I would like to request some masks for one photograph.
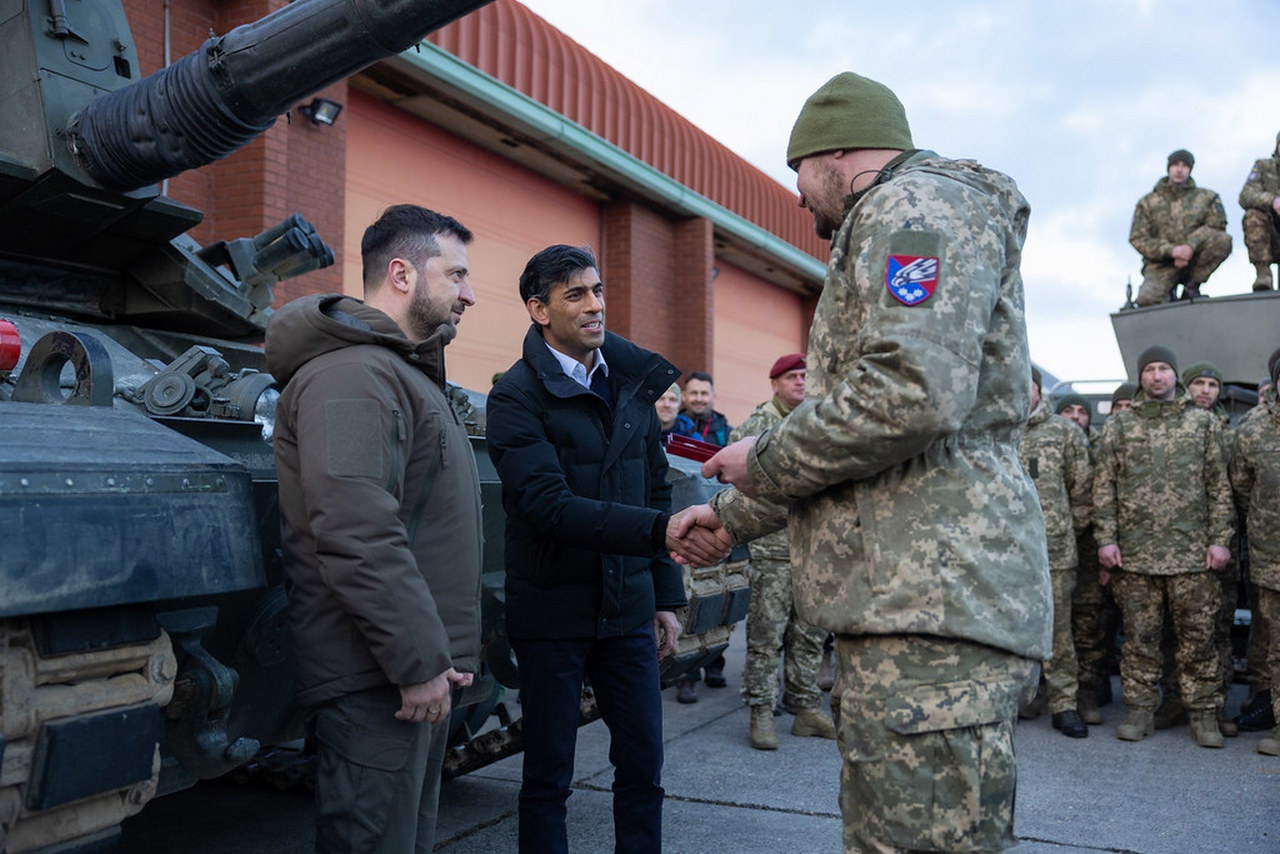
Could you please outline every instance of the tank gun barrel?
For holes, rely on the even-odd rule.
[[[66,139],[77,161],[97,183],[109,190],[129,192],[222,158],[250,142],[303,97],[418,43],[424,36],[492,0],[302,0],[206,42],[199,49],[137,83],[93,99],[71,122]]]

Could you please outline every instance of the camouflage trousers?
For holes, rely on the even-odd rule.
[[[1226,232],[1214,232],[1195,253],[1190,264],[1181,268],[1175,267],[1171,260],[1150,261],[1145,259],[1142,270],[1143,278],[1136,300],[1138,306],[1158,305],[1170,301],[1170,291],[1178,284],[1203,284],[1231,253],[1231,238]]]
[[[1270,631],[1267,653],[1267,665],[1270,675],[1270,685],[1258,685],[1258,690],[1270,689],[1273,709],[1277,720],[1280,721],[1280,673],[1280,633]],[[1275,621],[1280,618],[1280,591],[1257,587],[1257,608],[1268,625],[1275,625]]]
[[[1219,695],[1225,699],[1234,678],[1234,657],[1231,645],[1230,631],[1234,618],[1239,573],[1237,564],[1233,561],[1222,570],[1213,574],[1217,576],[1220,585],[1214,616],[1213,639]],[[1161,698],[1181,698],[1177,661],[1177,642],[1171,603],[1166,604],[1161,640],[1162,673],[1160,681]]]
[[[1234,680],[1235,670],[1235,660],[1231,640],[1231,632],[1239,597],[1240,568],[1237,562],[1233,560],[1218,574],[1220,585],[1220,595],[1214,630],[1214,641],[1218,656],[1218,671],[1220,696],[1225,698]]]
[[[1051,570],[1053,597],[1053,625],[1052,658],[1043,665],[1045,681],[1048,688],[1049,709],[1052,714],[1077,709],[1078,666],[1072,628],[1072,615],[1073,595],[1077,578],[1076,569]]]
[[[1115,664],[1115,641],[1120,618],[1110,587],[1103,587],[1099,581],[1099,566],[1096,555],[1096,547],[1091,536],[1086,541],[1081,537],[1080,558],[1072,604],[1072,626],[1079,668],[1079,692],[1092,695],[1102,683],[1109,679]]]
[[[1248,258],[1251,263],[1269,263],[1280,262],[1280,217],[1273,212],[1250,209],[1245,212],[1242,224],[1244,241],[1248,251]]]
[[[832,698],[843,760],[840,797],[845,854],[856,852],[953,851],[1001,851],[1016,844],[1013,829],[1016,769],[1012,734],[1017,707],[1030,699],[1039,679],[1039,662],[979,644],[922,636],[836,636],[837,678]]]
[[[1123,700],[1131,708],[1154,709],[1159,701],[1158,688],[1162,671],[1161,638],[1166,604],[1171,615],[1176,643],[1176,664],[1183,703],[1189,709],[1206,711],[1220,708],[1224,698],[1220,691],[1219,660],[1214,641],[1214,623],[1220,606],[1221,584],[1216,572],[1201,571],[1172,575],[1149,575],[1115,570],[1112,581],[1114,594],[1122,612],[1125,636],[1121,665]]]
[[[1251,614],[1247,653],[1247,668],[1250,699],[1255,692],[1270,689],[1274,671],[1269,663],[1269,651],[1271,643],[1271,616],[1260,604],[1262,588],[1250,582],[1249,587],[1249,602]]]
[[[793,709],[820,708],[823,696],[817,685],[817,675],[826,631],[801,620],[795,611],[792,592],[790,562],[785,560],[751,559],[749,571],[751,597],[746,624],[746,653],[741,695],[748,705],[774,707],[778,698],[778,655],[782,651],[784,692]]]

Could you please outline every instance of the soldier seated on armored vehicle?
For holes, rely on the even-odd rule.
[[[1274,288],[1271,265],[1280,261],[1280,134],[1277,134],[1275,146],[1270,156],[1256,161],[1239,195],[1239,204],[1245,211],[1242,223],[1243,234],[1250,262],[1255,268],[1257,276],[1252,286],[1253,291],[1268,291]]]
[[[1140,308],[1172,301],[1177,285],[1182,285],[1181,300],[1202,297],[1200,287],[1231,253],[1231,238],[1226,232],[1226,216],[1220,197],[1212,190],[1197,187],[1191,175],[1195,157],[1188,151],[1179,148],[1168,156],[1167,175],[1157,182],[1153,190],[1137,203],[1131,226],[1130,242],[1143,258],[1143,279],[1136,302]]]

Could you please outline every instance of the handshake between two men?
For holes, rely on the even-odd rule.
[[[710,504],[697,504],[688,507],[671,516],[667,529],[667,547],[677,562],[697,567],[715,564],[727,557],[735,541]],[[701,471],[704,477],[731,485],[747,496],[754,497],[756,493],[751,484],[747,471],[747,459],[757,438],[751,435],[723,448],[703,464]]]

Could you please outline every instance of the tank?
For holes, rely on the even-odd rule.
[[[0,130],[0,616],[0,851],[93,850],[109,845],[120,821],[156,795],[238,767],[266,746],[298,735],[279,577],[275,482],[269,437],[276,390],[257,346],[270,313],[275,282],[332,264],[334,254],[304,218],[295,215],[258,235],[201,246],[186,234],[202,214],[163,196],[156,182],[223,157],[251,140],[305,95],[413,44],[428,32],[484,4],[473,0],[307,0],[215,38],[161,72],[141,78],[123,8],[111,0],[4,3],[0,27],[0,80],[9,117]]]
[[[112,847],[120,822],[159,796],[210,778],[265,769],[274,782],[304,782],[310,774],[285,622],[271,431],[278,388],[266,369],[260,346],[278,282],[333,264],[333,251],[298,213],[259,234],[201,245],[188,234],[203,214],[162,194],[159,181],[217,160],[247,143],[310,93],[403,49],[489,0],[304,0],[224,34],[157,73],[141,79],[124,11],[115,0],[14,0],[0,5],[0,81],[11,118],[0,126],[0,695],[0,852],[105,850]],[[483,587],[484,657],[476,683],[456,695],[446,775],[464,773],[521,749],[518,707],[505,701],[516,669],[503,629],[502,517],[499,485],[483,441],[483,395],[450,389],[468,425],[482,482],[486,547]],[[687,634],[662,672],[668,683],[724,650],[732,623],[746,615],[747,585],[738,560],[688,574]],[[700,477],[696,463],[671,457],[678,506],[705,499],[719,486]],[[583,697],[582,722],[598,716],[588,685]]]

